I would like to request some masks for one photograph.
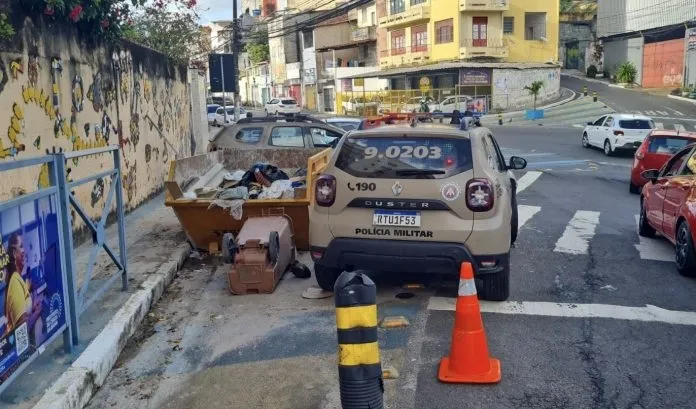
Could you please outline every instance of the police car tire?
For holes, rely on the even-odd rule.
[[[510,286],[510,274],[509,257],[504,266],[503,270],[497,273],[484,275],[481,276],[481,288],[480,295],[483,300],[494,301],[504,301],[509,298]]]
[[[324,290],[333,292],[335,283],[338,278],[342,272],[342,269],[329,268],[325,267],[315,264],[314,269],[314,273],[318,286]]]

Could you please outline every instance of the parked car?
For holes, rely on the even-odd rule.
[[[471,96],[461,95],[456,96],[451,96],[446,98],[442,100],[439,104],[435,105],[433,112],[449,113],[453,113],[454,110],[457,110],[461,112],[465,111],[468,105],[473,99]]]
[[[265,111],[266,115],[291,114],[300,113],[302,108],[298,105],[296,100],[289,98],[281,98],[279,99],[272,99],[265,104]]]
[[[234,122],[235,108],[234,106],[227,106],[226,108],[222,107],[218,107],[215,113],[215,117],[213,121],[213,126],[219,126],[223,124],[229,124]],[[239,112],[240,118],[246,115],[244,108],[240,108]],[[225,108],[228,111],[225,115]]]
[[[661,170],[653,169],[644,171],[642,176],[650,181],[643,187],[641,198],[641,212],[639,218],[639,234],[644,237],[652,237],[659,233],[675,245],[676,253],[675,259],[677,271],[681,274],[687,276],[696,276],[696,251],[695,247],[696,239],[696,144],[690,144],[672,156]]]
[[[668,130],[653,130],[643,142],[636,152],[631,171],[630,187],[629,189],[631,193],[639,194],[643,185],[648,181],[640,175],[645,171],[651,169],[660,169],[670,158],[674,154],[690,143],[696,142],[696,133],[690,133]]]
[[[265,147],[284,148],[322,148],[333,147],[338,142],[345,132],[344,130],[326,123],[322,120],[304,115],[299,115],[292,117],[270,117],[242,118],[234,124],[220,132],[209,144],[209,151],[225,148],[239,148],[260,149]]]
[[[584,148],[594,147],[598,147],[604,150],[605,155],[610,156],[619,150],[631,150],[635,151],[641,144],[647,135],[655,128],[655,124],[653,120],[647,116],[628,114],[612,114],[605,115],[593,122],[588,122],[583,131],[582,138],[582,144]]]
[[[356,98],[351,98],[348,100],[342,102],[342,113],[345,117],[348,113],[353,113],[362,114],[368,109],[372,108],[375,112],[380,102],[372,101],[368,101],[360,96]]]
[[[400,112],[421,112],[421,101],[424,97],[413,97],[408,99],[401,109]],[[437,106],[437,102],[430,96],[425,96],[426,103],[429,108],[429,112],[433,112]]]
[[[217,104],[208,104],[207,107],[207,119],[209,124],[215,124],[216,113],[218,108],[221,106]]]
[[[337,127],[342,129],[346,131],[355,130],[361,125],[362,119],[353,117],[332,117],[325,119],[326,123]]]

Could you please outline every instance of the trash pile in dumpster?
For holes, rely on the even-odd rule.
[[[265,163],[257,163],[247,170],[241,170],[229,171],[223,174],[221,183],[217,186],[203,186],[187,192],[183,195],[189,199],[214,199],[227,200],[272,199],[291,199],[304,196],[304,192],[297,194],[295,189],[304,189],[306,185],[306,168],[300,168],[294,171],[291,177],[283,170],[271,164]]]

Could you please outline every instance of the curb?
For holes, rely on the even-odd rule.
[[[560,101],[543,106],[537,107],[538,110],[549,109],[561,105],[565,104],[572,101],[577,97],[577,93],[571,89],[565,88],[573,94],[567,98]],[[502,113],[503,117],[524,114],[527,110],[521,110],[517,111],[506,112]],[[485,116],[493,117],[497,115],[489,113]]]
[[[585,81],[590,82],[598,83],[600,84],[609,85],[610,87],[610,82],[604,80],[600,80],[583,76],[582,75],[578,75],[566,73],[561,72],[561,76],[565,76]]]
[[[116,313],[108,323],[71,366],[44,394],[38,402],[34,405],[32,409],[81,409],[85,407],[94,394],[103,384],[126,344],[153,305],[161,296],[166,286],[170,284],[190,253],[191,249],[188,242],[178,246],[174,252],[175,260],[162,264],[156,272],[150,274],[137,290]]]
[[[692,99],[674,95],[668,95],[668,98],[679,100],[696,104],[696,99]]]

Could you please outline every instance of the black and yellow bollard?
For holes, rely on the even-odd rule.
[[[338,365],[341,403],[343,409],[383,409],[383,384],[381,364],[377,339],[377,328],[376,287],[373,281],[361,270],[351,272],[343,272],[336,281],[334,288],[339,355]]]
[[[587,86],[583,86],[583,94],[584,96],[588,96],[588,90]]]
[[[499,125],[503,125],[503,115],[499,113],[497,116]]]
[[[597,102],[598,100],[597,92],[595,91],[593,91],[593,102]]]

